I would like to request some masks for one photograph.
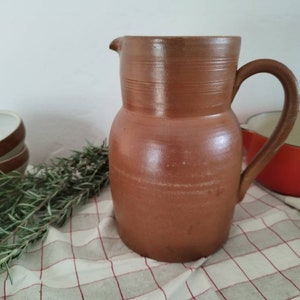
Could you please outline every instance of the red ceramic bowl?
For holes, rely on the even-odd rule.
[[[269,189],[279,193],[297,197],[300,197],[300,111],[299,113],[295,125],[286,142],[280,149],[272,160],[268,164],[259,175],[256,180],[261,184]],[[264,143],[271,134],[277,123],[282,112],[267,112],[250,117],[247,121],[246,124],[242,125],[243,142],[246,155],[246,162],[249,163],[253,158]]]

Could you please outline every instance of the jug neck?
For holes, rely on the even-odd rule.
[[[237,67],[240,45],[240,37],[138,37],[128,36],[113,40],[109,47],[120,54],[120,70],[123,105],[128,109],[157,115],[182,117],[198,115],[216,114],[230,109]]]

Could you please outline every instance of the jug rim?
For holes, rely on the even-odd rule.
[[[173,39],[217,39],[241,39],[241,36],[235,35],[123,35],[125,36],[121,36],[121,38],[130,38],[147,39],[151,40],[152,39],[166,39],[164,40]]]
[[[109,48],[115,51],[120,51],[124,42],[135,43],[141,43],[146,45],[151,44],[163,44],[184,43],[188,45],[218,45],[216,44],[229,45],[234,44],[241,45],[241,36],[235,35],[237,36],[231,35],[198,35],[200,36],[194,35],[134,35],[125,35],[114,39],[110,44]]]
[[[149,38],[147,37],[153,38],[157,37],[174,38],[205,38],[210,37],[214,38],[225,37],[241,37],[238,35],[134,35],[128,34],[130,35],[125,35],[122,37],[142,37]]]

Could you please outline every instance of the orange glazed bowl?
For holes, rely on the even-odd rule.
[[[284,145],[279,150],[271,161],[267,165],[259,175],[256,180],[260,184],[273,191],[283,194],[296,197],[300,197],[300,112],[298,112],[298,117],[295,124]],[[249,118],[246,123],[242,125],[243,142],[246,158],[246,162],[248,165],[271,134],[279,119],[281,114],[280,110],[275,112],[268,112],[255,115]]]

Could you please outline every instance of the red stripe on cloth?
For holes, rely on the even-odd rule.
[[[7,271],[6,277],[3,283],[3,292],[4,296],[3,294],[3,300],[6,300],[7,299],[6,290],[6,285],[8,278],[8,273]]]
[[[186,280],[185,282],[186,286],[192,298],[191,299],[195,300],[196,299],[191,290]]]
[[[263,293],[259,290],[259,289],[253,282],[247,274],[235,259],[225,248],[224,246],[223,249],[235,264],[241,271],[245,276],[250,284],[255,288],[262,297],[263,299],[264,297]]]
[[[211,277],[206,270],[204,266],[201,266],[202,269],[208,278],[210,282],[214,285],[215,288],[220,294],[223,298],[224,299],[226,300],[226,298],[222,292],[223,291],[219,290],[213,279]]]
[[[266,224],[264,220],[262,220],[264,225],[269,229],[286,245],[287,245],[287,246],[296,256],[300,258],[300,257],[296,251],[294,251],[294,250],[288,243],[288,242],[283,239],[282,238],[274,229]],[[276,222],[275,224],[277,224]]]
[[[44,298],[43,297],[43,284],[42,279],[43,267],[44,251],[44,243],[45,242],[41,241],[41,257],[40,272],[40,276],[39,278],[41,282],[40,285],[40,299]]]
[[[283,202],[283,200],[277,197],[272,192],[272,194],[268,191],[266,191],[266,194],[260,197],[254,196],[256,195],[251,194],[251,190],[250,190],[246,193],[250,196],[258,201],[259,201],[263,203],[267,206],[271,208],[272,208],[276,209],[285,213],[289,219],[291,219],[290,218],[287,213],[285,209],[283,209],[289,206]],[[263,199],[263,198],[268,195],[274,197],[275,199],[279,201],[282,205],[273,205]],[[260,188],[264,190],[266,190],[267,189],[262,186],[257,186]]]
[[[112,260],[109,257],[106,251],[101,233],[98,225],[97,228],[97,229],[100,242],[106,259],[109,261],[113,275],[115,279],[121,298],[121,299],[125,299],[122,292],[120,285],[120,284],[116,275],[115,272]],[[94,202],[96,207],[96,211],[97,215],[98,223],[100,223],[100,213],[98,204],[97,197],[94,197]]]
[[[240,203],[237,205],[239,205],[241,209],[243,209],[244,212],[248,214],[250,218],[255,218],[253,214],[252,214],[245,208],[243,204],[245,203]],[[245,219],[242,220],[245,221]]]
[[[265,254],[249,239],[247,235],[239,225],[237,225],[244,234],[247,239],[257,250],[257,251],[263,255],[279,274],[289,281],[296,289],[298,289],[297,285],[285,275],[280,271],[282,270],[279,270]]]
[[[4,295],[3,300],[6,300],[7,298],[6,284],[9,277],[9,275],[8,270],[6,276],[6,277],[3,284],[4,284],[4,289],[3,287],[4,291],[3,293]],[[13,231],[13,237],[12,242],[14,243],[16,238],[15,233],[17,230],[17,229],[16,227]],[[10,279],[11,281],[11,278]]]
[[[192,266],[187,265],[184,263],[181,264],[185,267],[183,268],[185,268],[191,271],[198,269]]]
[[[268,196],[273,196],[268,192],[267,192],[263,195],[260,197],[255,196],[252,192],[251,194],[251,190],[250,188],[247,192],[247,194],[256,200],[261,202],[270,207],[273,208],[280,210],[281,210],[277,205],[273,205],[263,200],[263,197]],[[282,203],[281,200],[280,202]],[[261,188],[260,186],[259,188]],[[241,203],[243,203],[242,201]]]
[[[159,284],[154,275],[153,271],[149,265],[146,257],[144,257],[145,264],[150,272],[153,279],[158,288],[162,291],[163,294],[165,299],[167,300],[167,297],[165,292],[161,286]]]
[[[72,216],[70,219],[69,225],[70,223],[70,236],[71,250],[73,258],[73,262],[75,273],[76,278],[77,282],[77,285],[82,299],[84,299],[84,297],[81,287],[79,279],[79,277],[76,264],[76,259],[74,250],[73,246],[72,229]]]
[[[284,208],[289,207],[289,205],[284,203],[282,199],[273,194],[268,194],[270,195],[282,203],[284,205],[277,207],[279,206],[276,206],[272,205],[264,200],[262,199],[264,198],[258,198],[252,195],[251,196],[257,200],[272,208],[274,208],[284,213],[293,224],[294,225],[298,228],[300,229],[300,228],[299,224],[292,219],[288,214],[287,210],[283,209],[281,209],[281,207]],[[293,207],[291,208],[295,210],[295,208]]]

